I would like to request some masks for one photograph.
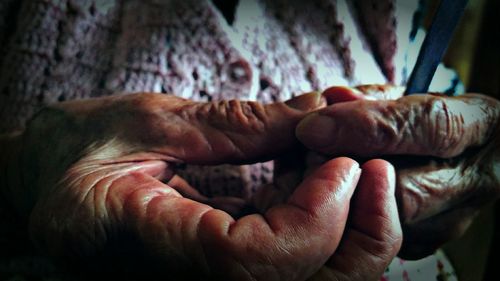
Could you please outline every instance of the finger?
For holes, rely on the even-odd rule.
[[[339,242],[347,217],[350,199],[359,176],[359,169],[354,161],[346,158],[339,158],[328,162],[303,182],[297,189],[286,204],[274,207],[267,211],[264,216],[254,214],[235,220],[226,213],[213,209],[206,205],[186,199],[174,194],[150,195],[146,189],[128,195],[124,207],[128,214],[128,221],[133,223],[137,232],[150,249],[166,261],[165,268],[187,269],[191,266],[198,268],[205,274],[228,277],[232,280],[263,279],[301,280],[315,272],[333,253]],[[127,179],[128,183],[136,185],[135,179]],[[137,178],[143,185],[147,178]]]
[[[351,155],[365,157],[398,154],[427,155],[446,158],[455,156],[463,152],[467,147],[484,145],[497,128],[500,114],[500,107],[498,101],[488,97],[480,95],[469,94],[458,97],[447,97],[432,95],[420,95],[406,96],[395,101],[358,101],[335,104],[311,114],[299,123],[296,134],[300,141],[313,150],[332,155]]]
[[[331,105],[336,103],[353,101],[360,100],[371,99],[371,97],[365,95],[360,91],[355,88],[346,87],[342,86],[332,86],[334,87],[327,88],[322,94],[327,101],[327,105]]]
[[[195,201],[202,202],[207,200],[209,198],[202,194],[195,188],[188,183],[185,179],[178,175],[174,175],[166,184],[174,189],[178,192],[184,197]]]
[[[373,160],[366,163],[362,166],[363,172],[353,199],[349,221],[342,241],[337,251],[328,261],[318,277],[322,276],[324,280],[376,280],[381,277],[384,271],[399,251],[401,244],[402,236],[395,197],[395,175],[393,167],[387,162],[380,160]]]
[[[465,232],[475,216],[484,206],[496,200],[500,194],[494,168],[497,162],[492,161],[491,156],[496,154],[495,150],[488,149],[494,142],[479,151],[469,151],[459,157],[449,160],[436,159],[404,166],[398,170],[397,189],[396,194],[405,238],[402,249],[399,255],[406,259],[412,259],[421,258],[432,253],[446,242],[459,237]],[[396,158],[393,163],[403,159]]]
[[[382,85],[372,84],[370,85],[362,85],[354,87],[335,86],[327,89],[321,94],[326,98],[328,106],[340,102],[345,102],[359,100],[394,100],[399,98],[403,96],[406,88],[392,85]]]
[[[106,129],[111,132],[116,140],[116,133],[119,139],[134,151],[141,150],[151,152],[191,164],[247,163],[270,159],[299,144],[294,136],[295,126],[307,113],[321,106],[324,102],[319,93],[309,93],[292,99],[286,102],[281,102],[265,105],[256,102],[235,100],[203,103],[182,99],[174,96],[155,94],[145,94],[129,95],[98,109],[91,123],[101,123],[105,120],[113,120]]]
[[[478,170],[478,166],[473,163],[477,160],[472,157],[468,159],[440,160],[431,160],[425,165],[403,168],[399,170],[397,184],[397,196],[401,212],[401,216],[405,224],[414,224],[459,206],[466,205],[479,207],[487,201],[496,198],[498,192],[486,176],[482,176],[482,171]]]
[[[498,154],[497,143],[493,142],[479,151],[468,151],[459,157],[451,159],[438,159],[424,160],[404,166],[399,164],[396,193],[398,198],[402,219],[405,224],[413,224],[449,210],[465,207],[479,208],[484,205],[497,199],[500,195],[498,185],[497,162],[492,155]],[[395,158],[394,162],[404,161],[403,159]]]

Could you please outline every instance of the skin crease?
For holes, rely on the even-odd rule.
[[[295,127],[307,113],[325,105],[321,95],[312,92],[284,103],[266,105],[250,102],[225,101],[216,103],[197,103],[171,96],[156,94],[140,94],[60,103],[42,111],[29,123],[25,132],[15,137],[21,143],[18,163],[23,173],[9,178],[2,190],[3,196],[27,221],[32,239],[41,250],[61,261],[74,262],[102,276],[102,271],[108,271],[114,279],[120,272],[147,279],[162,276],[172,279],[207,278],[230,280],[304,280],[311,277],[321,280],[377,280],[397,253],[401,244],[401,232],[394,193],[395,177],[391,164],[381,160],[370,161],[362,166],[362,173],[355,161],[344,157],[332,159],[315,170],[295,187],[287,187],[294,191],[284,203],[273,206],[261,214],[234,216],[224,210],[227,205],[238,211],[238,198],[203,198],[181,178],[175,175],[175,167],[180,163],[198,164],[249,163],[275,158],[297,148],[299,143],[294,136]],[[369,267],[364,270],[354,264],[338,263],[334,257],[337,249],[341,255],[350,256],[355,260],[363,259]],[[351,199],[357,207],[346,226]],[[24,185],[15,185],[21,177]],[[364,223],[379,220],[377,224]],[[380,200],[366,200],[375,197]]]
[[[430,254],[445,242],[460,236],[466,229],[481,207],[498,199],[500,192],[499,153],[500,141],[500,106],[497,100],[483,95],[475,94],[468,94],[456,97],[446,97],[438,94],[403,96],[404,89],[387,86],[367,85],[352,89],[340,87],[329,88],[324,94],[331,105],[307,116],[297,127],[296,136],[310,149],[330,156],[341,155],[349,155],[357,157],[384,157],[397,167],[397,187],[396,191],[405,240],[399,256],[409,259],[416,259]],[[332,104],[338,94],[345,95],[346,90],[357,98],[345,103]]]

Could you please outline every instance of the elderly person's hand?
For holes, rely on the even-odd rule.
[[[294,135],[296,125],[310,111],[322,105],[320,95],[312,93],[301,96],[287,102],[268,105],[238,101],[199,103],[161,94],[140,94],[61,103],[42,110],[28,125],[26,130],[13,141],[22,141],[5,154],[10,156],[7,181],[2,192],[8,203],[27,219],[32,239],[41,249],[62,260],[76,260],[91,264],[91,268],[104,272],[115,263],[125,272],[139,271],[141,278],[149,274],[164,274],[175,279],[177,273],[181,279],[196,276],[209,276],[223,280],[303,280],[315,273],[326,263],[330,266],[318,274],[341,278],[376,279],[399,250],[400,230],[394,194],[395,179],[390,163],[378,160],[364,164],[362,174],[356,162],[347,158],[339,158],[326,162],[300,183],[286,203],[271,207],[263,214],[253,214],[235,218],[223,210],[238,210],[241,203],[237,198],[199,199],[190,186],[174,172],[179,163],[209,165],[227,163],[248,163],[269,159],[287,153],[299,144]],[[350,214],[349,226],[345,229],[351,198],[359,179],[359,187],[353,201],[354,209]]]
[[[499,171],[500,143],[500,106],[497,100],[483,95],[473,94],[451,97],[435,94],[403,96],[404,89],[386,86],[359,86],[355,89],[334,86],[323,93],[331,105],[308,116],[297,126],[297,137],[310,149],[330,156],[345,155],[357,157],[377,157],[388,156],[397,171],[397,196],[403,228],[404,240],[400,256],[407,258],[419,258],[429,254],[445,242],[462,234],[466,229],[474,216],[482,206],[497,199],[500,193]]]

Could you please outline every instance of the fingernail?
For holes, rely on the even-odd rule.
[[[307,112],[316,109],[320,107],[324,104],[326,104],[325,100],[323,99],[321,94],[318,92],[313,92],[305,94],[293,98],[285,102],[289,107],[302,111],[306,111]]]
[[[358,100],[366,99],[362,92],[354,88],[347,87],[343,86],[335,86],[333,87],[327,88],[327,89],[323,91],[322,95],[324,96],[327,101],[327,104],[330,105],[336,103],[353,101]]]
[[[333,118],[317,113],[313,113],[303,119],[298,125],[296,129],[296,136],[303,144],[312,149],[318,149],[333,145],[335,128],[336,127]]]
[[[357,162],[355,162],[352,167],[350,173],[351,171],[350,176],[354,179],[360,180],[359,179],[360,177],[362,172],[362,168],[361,168],[359,163]]]

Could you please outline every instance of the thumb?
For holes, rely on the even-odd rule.
[[[395,197],[395,175],[393,167],[387,162],[380,160],[371,160],[362,166],[362,174],[353,198],[349,222],[339,247],[336,252],[312,280],[378,280],[384,271],[400,249],[402,240],[402,234]]]
[[[138,95],[134,99],[144,99],[145,95],[148,101],[130,102],[134,106],[140,105],[141,109],[134,108],[135,114],[127,114],[128,122],[122,122],[135,129],[131,139],[141,146],[147,151],[153,151],[181,161],[190,164],[248,163],[270,159],[299,144],[293,132],[297,124],[307,113],[322,106],[325,102],[319,93],[309,93],[294,98],[288,101],[264,105],[258,102],[233,100],[201,103],[170,96],[152,94]]]

